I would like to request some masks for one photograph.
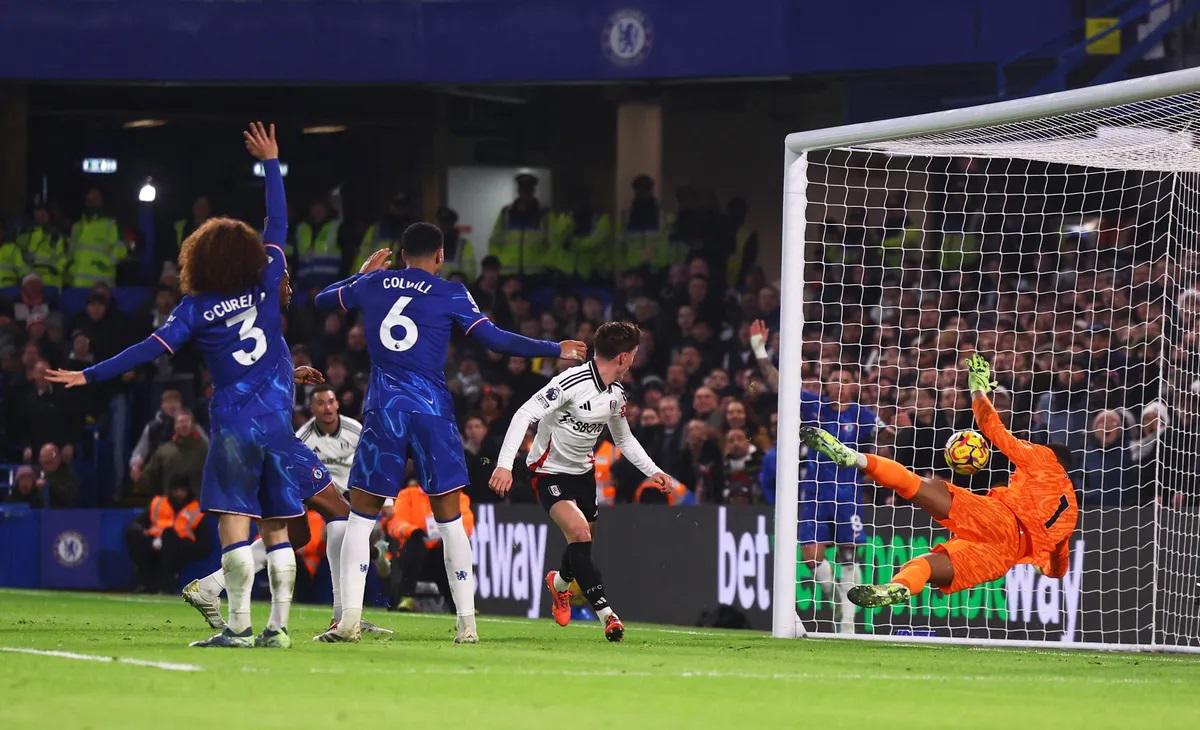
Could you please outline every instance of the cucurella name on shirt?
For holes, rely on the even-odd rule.
[[[204,311],[202,315],[206,321],[212,322],[224,316],[239,310],[245,309],[254,305],[254,295],[251,293],[247,293],[240,296],[219,302],[210,308]],[[260,299],[265,298],[265,294],[261,294]]]

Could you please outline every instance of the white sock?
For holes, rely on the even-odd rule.
[[[554,584],[555,590],[560,592],[567,591],[570,587],[570,583],[562,578],[560,573],[556,572],[553,580]]]
[[[199,591],[217,598],[226,587],[223,569],[220,568],[199,580]],[[253,563],[253,574],[257,574],[267,566],[267,551],[261,539],[256,539],[250,546]]]
[[[867,459],[865,454],[861,453],[856,453],[856,467],[861,470],[865,470],[867,467]]]
[[[605,623],[609,617],[614,613],[611,607],[606,606],[606,607],[599,609],[596,613],[598,619],[601,623]]]
[[[222,567],[228,598],[228,618],[227,622],[229,629],[235,633],[240,633],[251,627],[250,605],[251,601],[251,592],[254,575],[252,551],[250,546],[243,543],[232,549],[227,549],[222,555]]]
[[[199,580],[199,590],[203,593],[213,597],[219,597],[220,593],[225,590],[225,580],[222,567]]]
[[[297,570],[294,551],[288,541],[274,546],[266,552],[267,567],[272,596],[270,616],[266,627],[274,632],[287,627],[295,583]]]
[[[834,582],[832,570],[830,563],[826,560],[822,559],[813,569],[814,580],[821,590],[825,601],[832,601],[834,596]]]
[[[356,627],[361,623],[366,578],[369,567],[370,535],[376,523],[375,519],[352,512],[347,520],[339,557],[340,569],[342,616],[339,623],[343,626]]]
[[[347,519],[337,519],[326,524],[326,554],[330,569],[333,600],[333,617],[335,621],[340,620],[342,613],[341,580],[341,564],[340,559],[344,536],[347,528]]]
[[[460,517],[450,522],[438,522],[438,531],[443,541],[444,549],[444,564],[460,625],[474,629],[475,607],[474,603],[475,581],[472,564],[472,556],[471,545]]]
[[[840,563],[840,574],[837,580],[836,591],[836,598],[839,608],[838,617],[841,633],[855,633],[854,617],[856,605],[848,598],[849,590],[861,581],[861,573],[857,563]]]

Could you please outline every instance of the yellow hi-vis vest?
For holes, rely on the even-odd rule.
[[[623,271],[645,265],[652,271],[661,271],[676,263],[682,263],[686,256],[686,248],[670,241],[670,233],[675,221],[674,215],[664,212],[660,207],[658,211],[657,226],[652,229],[630,229],[629,224],[629,210],[623,214],[618,235],[620,251],[614,262],[618,268],[614,273],[618,275]]]
[[[455,273],[462,274],[468,284],[472,284],[479,276],[479,264],[472,245],[465,237],[459,236],[452,244],[447,239],[445,252],[446,258],[443,268],[442,275],[446,277]],[[451,245],[457,249],[451,252]]]
[[[11,241],[0,244],[0,288],[5,288],[18,286],[22,278],[29,270],[20,248],[17,243]]]
[[[726,284],[729,289],[738,286],[742,273],[742,266],[748,242],[755,235],[755,231],[746,226],[741,226],[736,231],[734,247],[727,259],[726,266]]]
[[[65,237],[42,226],[36,226],[17,237],[17,244],[21,248],[26,260],[33,271],[41,278],[44,285],[48,287],[61,288],[65,285],[65,277],[68,264],[68,249]]]
[[[893,229],[887,230],[881,242],[884,252],[884,266],[893,269],[898,268],[904,265],[905,259],[920,254],[924,237],[923,232],[919,229],[911,228]]]
[[[305,221],[298,224],[295,231],[296,263],[297,280],[308,284],[321,282],[330,283],[338,279],[341,269],[341,250],[337,239],[341,221],[334,219],[329,219],[323,223],[315,233],[311,224]]]
[[[115,283],[117,263],[127,257],[128,249],[121,239],[117,223],[113,218],[104,216],[90,217],[86,215],[72,225],[69,250],[71,284],[77,287],[91,287],[102,281],[111,285]]]
[[[596,214],[590,232],[584,233],[577,231],[573,213],[569,212],[553,214],[551,225],[551,248],[557,255],[556,268],[565,274],[585,279],[591,278],[593,274],[599,271],[607,272],[611,267],[613,233],[611,216],[607,214]]]
[[[549,247],[548,212],[545,208],[540,208],[536,227],[510,227],[509,213],[512,206],[504,206],[497,218],[489,242],[489,253],[496,256],[500,262],[502,274],[533,274],[542,273],[546,267]]]
[[[392,252],[393,265],[400,265],[399,247],[400,238],[384,237],[380,235],[380,228],[378,223],[371,225],[366,231],[361,239],[358,251],[352,264],[349,273],[356,274],[374,251],[382,248],[389,248]]]

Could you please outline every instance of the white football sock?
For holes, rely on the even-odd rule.
[[[370,563],[370,535],[376,523],[375,519],[352,512],[347,520],[340,553],[340,568],[342,616],[340,620],[340,626],[356,628],[361,622],[366,578]]]
[[[606,607],[599,609],[596,613],[598,619],[601,623],[605,623],[610,615],[611,616],[614,612],[611,607]]]
[[[827,560],[823,559],[813,568],[813,574],[814,580],[821,590],[823,600],[832,602],[834,598],[834,582],[831,564]]]
[[[854,619],[856,606],[848,597],[849,589],[861,582],[861,573],[857,563],[841,563],[840,568],[840,574],[837,580],[836,591],[838,629],[839,633],[848,634],[854,634],[856,629]]]
[[[267,628],[276,631],[287,627],[295,584],[297,570],[294,551],[288,541],[271,547],[266,553],[267,567],[271,591],[271,609]]]
[[[219,597],[220,593],[226,589],[225,579],[222,568],[220,568],[199,580],[199,591],[214,597]],[[253,573],[256,574],[265,568],[267,564],[267,553],[266,548],[261,539],[256,539],[250,546],[253,562]]]
[[[474,603],[475,581],[472,564],[472,556],[471,545],[460,517],[450,522],[438,522],[438,531],[443,541],[444,549],[444,564],[460,625],[475,629],[475,607]]]
[[[856,452],[856,467],[860,470],[865,470],[868,465],[866,455],[860,452]]]
[[[254,576],[252,551],[249,545],[243,543],[222,553],[222,568],[228,596],[228,618],[227,622],[229,629],[235,633],[240,633],[251,627],[250,605],[251,601],[251,592]]]
[[[556,572],[553,580],[554,584],[555,590],[560,592],[567,591],[570,587],[571,583],[563,579],[560,573]]]
[[[220,593],[225,590],[225,581],[223,568],[219,568],[203,578],[199,579],[198,587],[201,592],[213,597],[219,597]]]
[[[326,524],[326,554],[330,569],[333,600],[333,620],[340,620],[342,615],[341,578],[341,564],[340,559],[343,540],[347,526],[347,519],[336,519]]]

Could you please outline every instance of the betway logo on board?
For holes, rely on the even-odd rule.
[[[476,590],[482,599],[494,598],[528,602],[527,617],[534,618],[539,616],[542,594],[542,576],[544,571],[547,530],[547,525],[524,522],[497,521],[494,505],[478,505],[476,509],[476,523],[471,542],[476,569]]]
[[[739,606],[744,609],[758,608],[762,610],[769,609],[771,600],[767,572],[771,549],[771,542],[766,527],[766,516],[757,516],[756,532],[733,532],[727,528],[726,507],[720,507],[718,513],[718,603],[727,606]]]
[[[931,587],[906,604],[887,608],[859,609],[862,622],[868,632],[916,632],[928,627],[945,626],[947,618],[959,626],[963,622],[998,620],[1031,628],[1061,631],[1060,641],[1074,642],[1078,624],[1085,543],[1082,538],[1073,544],[1071,565],[1063,579],[1054,579],[1041,575],[1033,565],[1016,565],[1004,577],[947,596]],[[857,550],[865,583],[885,583],[910,559],[929,552],[931,547],[946,541],[943,536],[936,537],[931,543],[923,536],[906,538],[896,534],[888,541],[875,534]],[[827,607],[829,598],[821,595],[813,583],[810,570],[802,563],[798,566],[797,609],[803,614],[812,611],[814,598]],[[832,548],[826,558],[833,561]]]

